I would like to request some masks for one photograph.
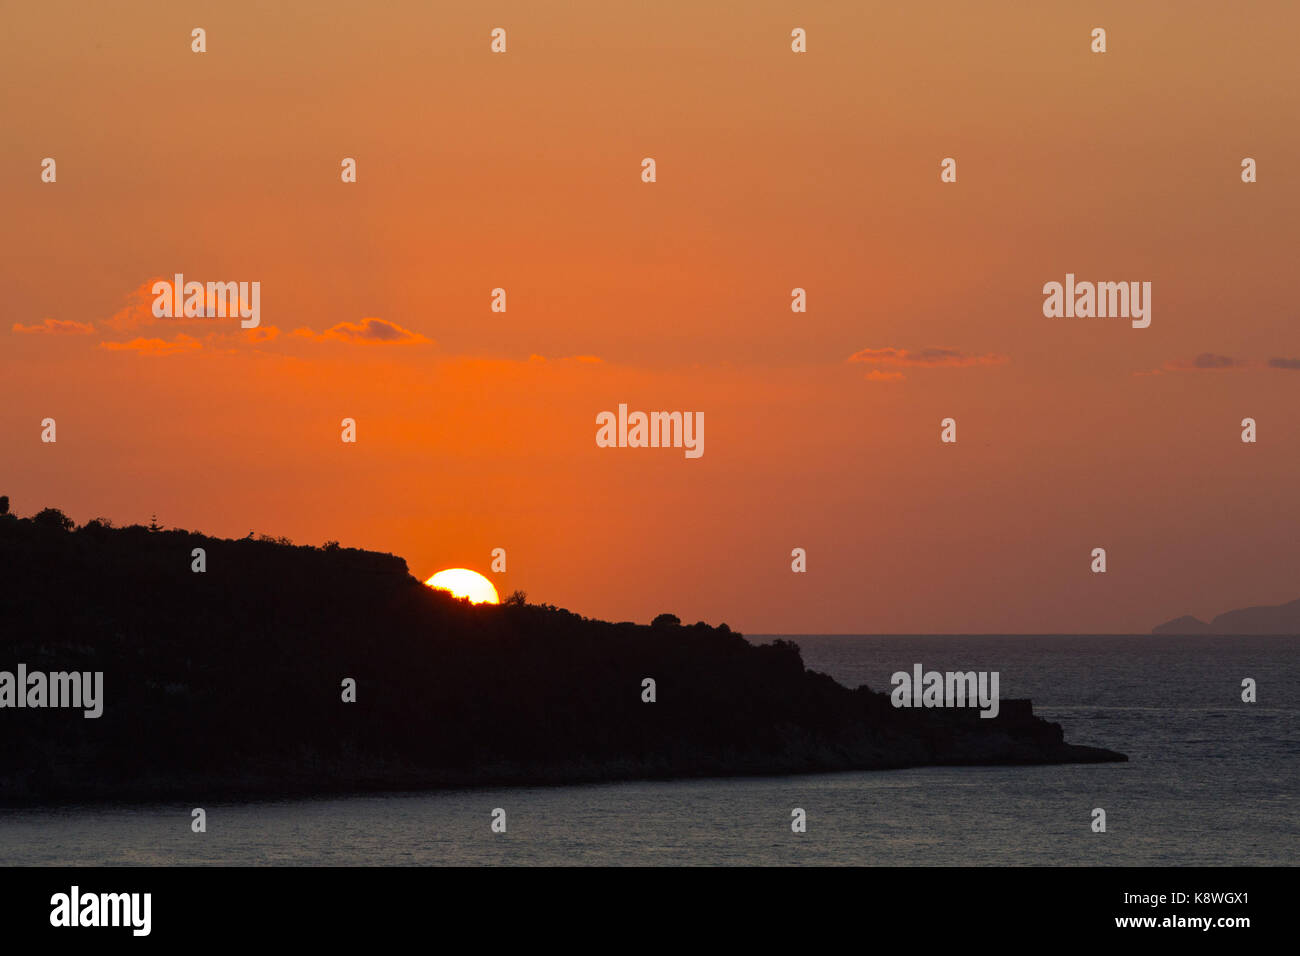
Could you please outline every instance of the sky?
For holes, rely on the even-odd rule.
[[[1300,95],[1292,53],[1300,12],[1294,3],[990,4],[710,3],[169,3],[0,6],[0,489],[21,516],[57,506],[80,523],[97,516],[240,537],[252,532],[398,553],[421,579],[453,565],[488,572],[498,588],[594,617],[644,622],[664,611],[753,633],[1139,633],[1169,618],[1299,598],[1300,334],[1295,295]],[[199,281],[259,281],[261,326],[245,331],[236,318],[155,319],[150,284],[178,273]],[[704,413],[704,452],[596,446],[596,415],[619,407]],[[1114,318],[1045,318],[1043,285],[1078,280],[1152,282],[1150,328]],[[506,548],[506,573],[490,574],[491,549]],[[1242,418],[1257,420],[1258,442],[1242,443]],[[1242,183],[1242,158],[1256,159],[1258,182]],[[957,182],[940,182],[943,158],[957,160]],[[506,29],[507,52],[490,51],[492,28]],[[357,182],[340,181],[343,158],[357,160]],[[945,417],[957,420],[957,442],[939,441]],[[807,53],[791,52],[793,28],[807,31]],[[1093,28],[1107,30],[1107,52],[1091,52]],[[792,289],[806,289],[807,312],[791,312]],[[340,441],[342,419],[356,420],[357,442]],[[792,572],[792,548],[806,549],[807,572]],[[193,28],[206,29],[206,53],[191,52]],[[41,442],[44,418],[57,420],[57,442]],[[41,181],[43,158],[56,159],[57,181]],[[492,312],[492,289],[506,289],[507,311]],[[1091,572],[1096,547],[1107,549],[1107,572]],[[656,182],[642,182],[642,158],[656,160]]]

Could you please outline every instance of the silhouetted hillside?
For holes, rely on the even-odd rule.
[[[754,646],[726,628],[658,621],[654,627],[596,621],[545,605],[471,606],[420,584],[397,556],[336,547],[320,549],[264,539],[222,540],[183,531],[89,524],[78,529],[49,509],[31,520],[0,514],[0,599],[1,671],[104,671],[103,716],[89,720],[74,710],[0,709],[0,798],[21,801],[103,798],[183,798],[501,783],[551,783],[622,778],[800,772],[932,764],[1068,762],[1125,759],[1108,751],[1064,744],[1060,727],[1033,717],[1029,701],[1003,701],[997,719],[980,719],[973,710],[894,710],[886,694],[844,688],[823,674],[807,671],[792,643]],[[642,678],[657,681],[657,702],[641,702]],[[341,702],[343,678],[357,680],[357,702]],[[193,548],[206,550],[206,573],[191,571]]]

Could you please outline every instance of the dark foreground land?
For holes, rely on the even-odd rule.
[[[421,585],[397,556],[330,546],[320,549],[261,539],[223,540],[188,532],[70,524],[47,512],[33,520],[0,515],[0,671],[103,671],[103,716],[86,720],[80,710],[0,708],[0,800],[12,803],[285,795],[372,790],[875,769],[944,764],[1026,764],[1125,760],[1121,753],[1064,743],[1061,727],[1033,716],[1030,701],[1003,700],[998,718],[981,720],[976,709],[895,710],[886,693],[847,688],[803,666],[797,646],[787,642],[754,646],[725,626],[646,626],[590,620],[554,607],[522,604],[474,607]],[[206,549],[206,573],[191,572],[192,549]],[[341,701],[344,678],[356,679],[357,702]],[[642,679],[657,682],[657,702],[642,702]]]

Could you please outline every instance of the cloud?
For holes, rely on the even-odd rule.
[[[591,355],[580,355],[568,356],[552,359],[534,353],[529,356],[528,361],[532,363],[561,362],[576,362],[590,364],[603,364],[603,360],[597,356]]]
[[[240,349],[250,346],[254,347],[274,341],[279,337],[281,330],[272,324],[247,329],[237,328],[227,332],[212,332],[202,337],[203,348],[208,352],[227,355],[236,354]]]
[[[1175,359],[1166,362],[1158,368],[1132,373],[1141,376],[1155,376],[1170,372],[1184,372],[1237,370],[1261,367],[1261,363],[1255,360],[1239,359],[1215,353],[1203,352],[1192,358]],[[1267,364],[1276,368],[1300,368],[1300,360],[1284,359],[1270,359]]]
[[[146,280],[127,296],[127,304],[108,319],[101,322],[101,326],[118,331],[127,331],[141,327],[156,324],[160,321],[153,315],[152,305],[156,297],[151,290],[154,283],[158,281],[168,281],[159,276]]]
[[[374,317],[362,318],[361,323],[341,322],[318,334],[307,328],[300,328],[294,331],[294,335],[317,341],[340,341],[359,344],[396,344],[400,345],[433,343],[431,339],[386,320]]]
[[[1292,358],[1272,358],[1268,360],[1268,366],[1272,368],[1290,370],[1300,370],[1300,359]]]
[[[1187,371],[1237,369],[1246,367],[1248,363],[1227,356],[1211,353],[1202,353],[1191,359],[1178,359],[1166,363],[1164,369],[1172,371]]]
[[[180,333],[173,342],[157,338],[138,338],[125,342],[104,341],[100,343],[100,347],[110,351],[121,352],[134,352],[138,354],[160,356],[178,354],[202,349],[202,344],[199,340]]]
[[[278,327],[271,325],[239,330],[231,334],[236,341],[243,341],[253,344],[259,344],[275,340],[281,332]]]
[[[58,320],[46,317],[40,324],[28,325],[13,323],[12,332],[20,334],[91,334],[95,331],[91,323],[82,323],[69,320]]]
[[[146,280],[127,295],[127,304],[107,319],[100,322],[101,327],[118,331],[127,331],[164,324],[173,325],[184,323],[188,325],[206,324],[239,318],[254,311],[249,300],[242,296],[243,287],[237,282],[202,282],[205,315],[201,316],[186,316],[182,314],[159,318],[154,315],[153,306],[158,297],[153,291],[154,284],[161,282],[174,286],[174,277],[158,276]],[[185,280],[185,287],[193,280]],[[185,298],[182,290],[182,305]]]
[[[928,348],[917,351],[888,347],[876,349],[866,348],[850,356],[849,361],[896,367],[968,367],[1004,364],[1009,361],[1008,356],[992,353],[980,355],[947,348]]]
[[[850,356],[848,361],[892,368],[953,368],[1000,365],[1009,362],[1009,356],[994,353],[980,354],[966,353],[955,349],[934,347],[916,350],[886,347],[863,349]],[[896,381],[905,378],[902,372],[888,372],[874,369],[865,377],[875,381]]]

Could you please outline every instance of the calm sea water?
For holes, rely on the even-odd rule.
[[[846,683],[888,690],[889,674],[920,662],[929,670],[999,670],[1002,697],[1031,697],[1039,714],[1064,726],[1067,740],[1125,751],[1128,764],[1015,768],[940,768],[805,776],[477,790],[234,804],[207,803],[208,833],[190,832],[190,803],[0,811],[0,863],[5,864],[822,864],[904,865],[983,864],[1295,864],[1300,858],[1300,639],[1294,638],[797,636],[807,664]],[[491,834],[488,819],[497,806],[507,811],[508,833]],[[1244,676],[1258,681],[1258,703],[1242,703],[1239,689]],[[807,810],[808,832],[792,834],[789,814],[795,806]],[[1089,824],[1095,806],[1107,810],[1107,833],[1092,833]]]

